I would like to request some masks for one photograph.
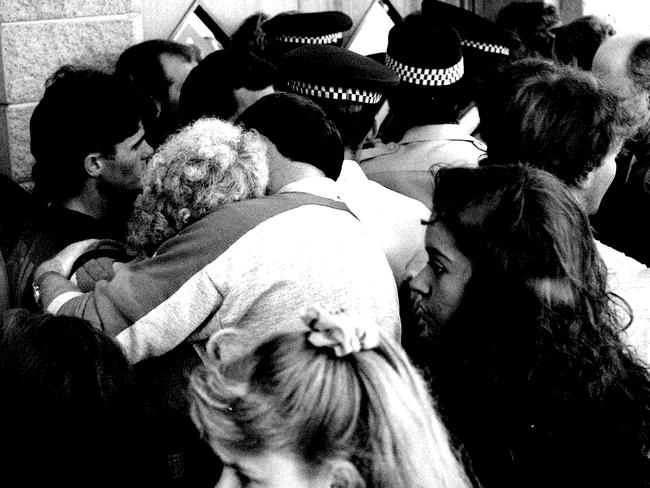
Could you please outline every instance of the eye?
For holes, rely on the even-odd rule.
[[[429,260],[428,264],[431,268],[433,272],[436,277],[439,277],[446,272],[446,268],[440,264],[437,260]]]

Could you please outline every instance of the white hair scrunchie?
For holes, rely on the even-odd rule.
[[[300,314],[303,321],[311,330],[306,340],[316,347],[327,347],[332,348],[337,356],[341,357],[345,355],[375,348],[380,344],[380,333],[377,324],[367,318],[354,317],[345,314],[343,310],[332,313],[319,306],[309,306],[302,310]]]

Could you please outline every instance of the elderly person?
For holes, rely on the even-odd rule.
[[[305,117],[299,145],[294,147],[294,159],[280,158],[274,144],[258,134],[219,120],[199,121],[176,136],[189,149],[174,148],[173,138],[154,163],[136,218],[142,220],[144,230],[131,232],[132,242],[138,242],[153,256],[118,268],[111,281],[99,281],[92,291],[83,293],[67,279],[71,264],[90,242],[70,247],[37,269],[35,284],[43,306],[48,312],[84,317],[118,339],[132,362],[166,354],[182,344],[199,346],[217,330],[232,327],[244,330],[245,340],[233,343],[229,351],[234,358],[256,346],[260,340],[279,330],[292,330],[301,324],[289,311],[289,305],[305,305],[315,301],[352,310],[370,310],[387,334],[399,337],[400,326],[395,283],[383,250],[367,236],[360,222],[339,198],[335,182],[324,176],[342,166],[343,148],[336,128],[324,119]],[[250,189],[266,174],[264,169],[249,177],[235,177],[222,198],[218,189],[221,175],[216,164],[232,170],[238,165],[264,165],[269,154],[269,196],[232,201],[247,195],[260,194],[264,184],[249,193],[233,191],[237,185]],[[213,183],[212,191],[202,191]],[[203,122],[210,128],[201,130]]]
[[[268,169],[263,146],[252,133],[246,132],[216,119],[202,119],[172,136],[155,154],[144,176],[144,192],[137,200],[133,216],[129,224],[129,244],[151,256],[161,243],[177,233],[182,229],[210,213],[223,204],[264,195],[268,181]]]
[[[395,282],[383,251],[365,232],[360,222],[337,197],[336,183],[324,176],[342,165],[343,149],[337,130],[323,118],[307,119],[294,147],[297,160],[272,157],[278,150],[262,136],[219,120],[199,121],[185,130],[190,135],[186,157],[171,144],[162,150],[150,170],[146,193],[139,204],[140,216],[154,224],[145,227],[142,243],[153,256],[118,267],[112,280],[98,282],[92,291],[83,293],[67,279],[69,264],[86,244],[67,249],[37,269],[36,284],[41,293],[41,304],[48,312],[85,318],[117,339],[130,361],[150,371],[147,386],[160,382],[161,401],[182,417],[185,413],[187,372],[200,362],[206,340],[221,329],[237,329],[237,339],[221,346],[223,361],[234,360],[277,332],[290,332],[304,326],[293,310],[312,303],[359,312],[367,311],[387,335],[398,338],[401,332]],[[219,187],[220,165],[234,172],[238,165],[261,166],[269,161],[269,196],[223,203],[217,192],[203,192],[205,186]],[[224,194],[229,198],[238,198],[232,187],[255,188],[265,174],[263,169],[249,178],[235,178]],[[323,149],[315,155],[314,146]],[[210,129],[200,130],[204,122]]]

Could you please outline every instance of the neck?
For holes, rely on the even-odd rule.
[[[310,177],[323,177],[324,173],[320,170],[309,164],[295,161],[287,161],[283,169],[278,171],[278,168],[275,168],[270,175],[270,179],[267,192],[269,194],[274,194],[283,187],[291,183]]]
[[[358,161],[357,157],[359,152],[360,152],[360,148],[356,150],[349,148],[346,147],[344,151],[344,159],[347,160]]]
[[[579,187],[571,187],[572,192],[581,205],[584,211],[589,215],[595,214],[597,210],[597,205],[595,209],[593,204],[592,199],[589,198],[589,192],[585,188]]]
[[[104,219],[108,217],[109,211],[109,203],[98,191],[95,185],[89,179],[84,185],[82,191],[79,195],[70,198],[63,202],[63,207],[75,211],[88,215],[97,219]]]

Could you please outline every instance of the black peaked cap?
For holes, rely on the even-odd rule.
[[[325,11],[327,12],[280,14],[263,23],[261,27],[267,36],[277,41],[298,44],[327,44],[332,43],[341,38],[343,33],[347,31],[352,27],[353,23],[350,17],[341,11]]]
[[[386,65],[398,73],[402,82],[407,84],[434,87],[450,86],[461,80],[464,73],[464,66],[460,38],[454,29],[442,27],[438,28],[432,27],[430,20],[420,15],[408,17],[401,23],[393,27],[389,33],[386,57]]]
[[[451,27],[456,30],[460,36],[463,47],[471,49],[482,53],[506,56],[510,54],[511,39],[508,33],[492,22],[472,12],[438,0],[423,0],[422,7],[422,15],[430,19],[431,25]]]
[[[399,80],[398,74],[374,60],[340,47],[323,45],[306,45],[297,48],[284,55],[278,64],[280,75],[287,83],[290,90],[295,93],[322,98],[338,99],[361,103],[377,103],[387,89],[398,84]]]

